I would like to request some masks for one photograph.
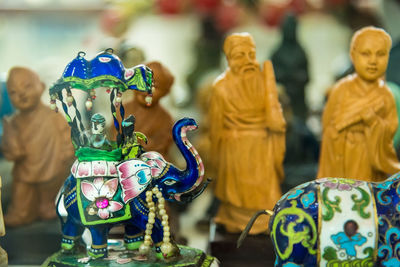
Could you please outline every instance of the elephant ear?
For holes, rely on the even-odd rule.
[[[135,198],[146,189],[149,184],[151,183],[152,179],[150,166],[146,164],[142,161],[137,159],[131,159],[123,162],[117,166],[117,170],[120,184],[122,189],[122,198],[125,204]]]
[[[160,153],[152,151],[144,153],[140,156],[140,159],[150,166],[151,174],[152,177],[157,179],[158,178],[163,174],[168,164],[167,162]]]

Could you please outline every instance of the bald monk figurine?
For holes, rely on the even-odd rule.
[[[272,209],[281,195],[280,185],[284,177],[282,164],[285,151],[285,133],[286,125],[278,98],[275,79],[272,65],[270,61],[265,61],[262,70],[256,59],[256,49],[254,41],[251,35],[247,33],[238,33],[227,36],[223,48],[229,67],[215,82],[213,87],[209,114],[211,151],[217,173],[215,188],[215,194],[221,203],[215,219],[216,223],[223,225],[228,232],[238,233],[243,230],[253,214],[260,209]],[[256,221],[250,233],[257,234],[267,232],[267,216]]]
[[[391,38],[384,30],[373,27],[365,27],[355,33],[351,41],[350,54],[352,62],[355,68],[355,73],[347,76],[339,81],[330,92],[323,116],[323,131],[322,144],[319,165],[318,177],[349,177],[369,181],[381,181],[390,175],[400,171],[400,163],[397,158],[393,145],[393,137],[398,125],[395,102],[394,98],[387,86],[384,78],[391,46]]]
[[[13,177],[12,186],[12,199],[4,219],[6,225],[12,227],[28,224],[38,219],[45,220],[51,219],[56,217],[54,200],[59,189],[69,172],[74,154],[70,136],[70,130],[66,121],[61,114],[53,112],[39,100],[45,88],[38,75],[29,69],[21,67],[15,67],[10,70],[7,82],[7,88],[11,101],[18,111],[12,118],[8,117],[3,120],[4,133],[1,145],[2,151],[6,159],[14,162],[12,173]]]
[[[159,103],[160,99],[169,93],[174,80],[174,78],[168,69],[159,62],[154,61],[145,64],[152,69],[154,77],[154,88],[151,106],[147,105],[145,99],[148,94],[137,91],[134,91],[134,99],[128,103],[124,103],[125,114],[133,114],[135,118],[135,130],[144,134],[147,138],[147,144],[142,144],[146,151],[156,151],[163,155],[168,161],[168,156],[169,150],[172,144],[172,135],[173,119],[167,110]],[[116,130],[113,128],[112,138],[116,136]]]

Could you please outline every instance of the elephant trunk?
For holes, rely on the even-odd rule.
[[[204,166],[202,161],[197,151],[188,140],[186,135],[187,131],[189,131],[197,129],[197,124],[193,119],[185,118],[180,120],[174,125],[173,132],[173,137],[175,142],[182,154],[186,161],[187,168],[184,171],[176,169],[177,178],[181,181],[180,186],[176,188],[178,193],[174,193],[174,198],[179,201],[181,201],[181,196],[184,195],[187,197],[192,193],[195,193],[196,189],[201,183],[203,179],[204,175]]]

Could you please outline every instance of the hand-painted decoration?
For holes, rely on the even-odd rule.
[[[319,185],[319,193],[321,197],[321,217],[319,235],[319,250],[321,254],[320,265],[325,266],[336,264],[356,264],[368,262],[373,263],[372,255],[373,249],[376,245],[377,235],[377,227],[370,227],[377,225],[373,202],[371,198],[372,193],[367,183],[360,181],[341,179],[326,178],[318,180]]]
[[[200,194],[207,187],[208,181],[202,183],[204,172],[203,164],[197,152],[186,137],[186,133],[197,128],[196,122],[189,118],[184,118],[176,122],[172,130],[174,140],[186,161],[187,166],[185,170],[181,170],[165,160],[160,154],[154,151],[145,152],[138,139],[146,140],[146,136],[134,131],[135,118],[131,115],[124,119],[124,109],[120,100],[120,94],[127,89],[143,91],[151,94],[152,82],[152,71],[144,66],[138,66],[130,70],[125,70],[119,59],[107,49],[90,61],[85,60],[82,53],[67,66],[62,77],[50,90],[53,105],[56,99],[60,100],[68,122],[71,127],[71,135],[77,158],[71,169],[71,174],[64,183],[57,201],[58,209],[63,205],[68,214],[64,219],[60,214],[63,235],[61,247],[63,251],[52,258],[49,264],[65,264],[70,263],[63,255],[78,255],[83,248],[81,236],[85,228],[89,229],[93,241],[87,252],[88,256],[76,260],[76,264],[90,262],[97,266],[99,260],[107,258],[108,252],[107,236],[110,229],[116,224],[123,224],[125,228],[124,246],[128,254],[135,252],[133,257],[142,261],[154,258],[173,262],[180,259],[180,249],[171,237],[167,214],[165,208],[165,200],[189,202]],[[110,101],[116,129],[118,133],[117,140],[108,140],[104,130],[106,125],[104,116],[97,113],[90,117],[90,131],[84,127],[79,110],[73,97],[71,89],[76,88],[88,92],[88,101],[94,101],[97,87],[106,87],[111,94]],[[116,117],[116,106],[120,109],[121,124]],[[70,114],[75,114],[73,119]],[[86,107],[90,106],[86,101]]]
[[[275,266],[400,266],[400,174],[396,174],[381,183],[371,183],[363,181],[339,178],[323,178],[297,186],[285,194],[277,203],[273,211],[261,211],[253,217],[238,242],[240,245],[256,217],[261,214],[271,215],[269,227],[276,254]]]

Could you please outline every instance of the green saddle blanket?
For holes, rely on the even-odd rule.
[[[129,205],[125,205],[122,199],[122,190],[116,177],[89,177],[82,179],[76,179],[77,185],[76,184],[77,196],[77,203],[82,223],[85,225],[91,225],[113,223],[131,219],[130,207]]]
[[[120,161],[122,157],[121,149],[117,148],[111,151],[102,150],[89,147],[81,147],[75,152],[75,156],[77,157],[80,162],[85,161],[94,161],[98,160],[111,161]]]

